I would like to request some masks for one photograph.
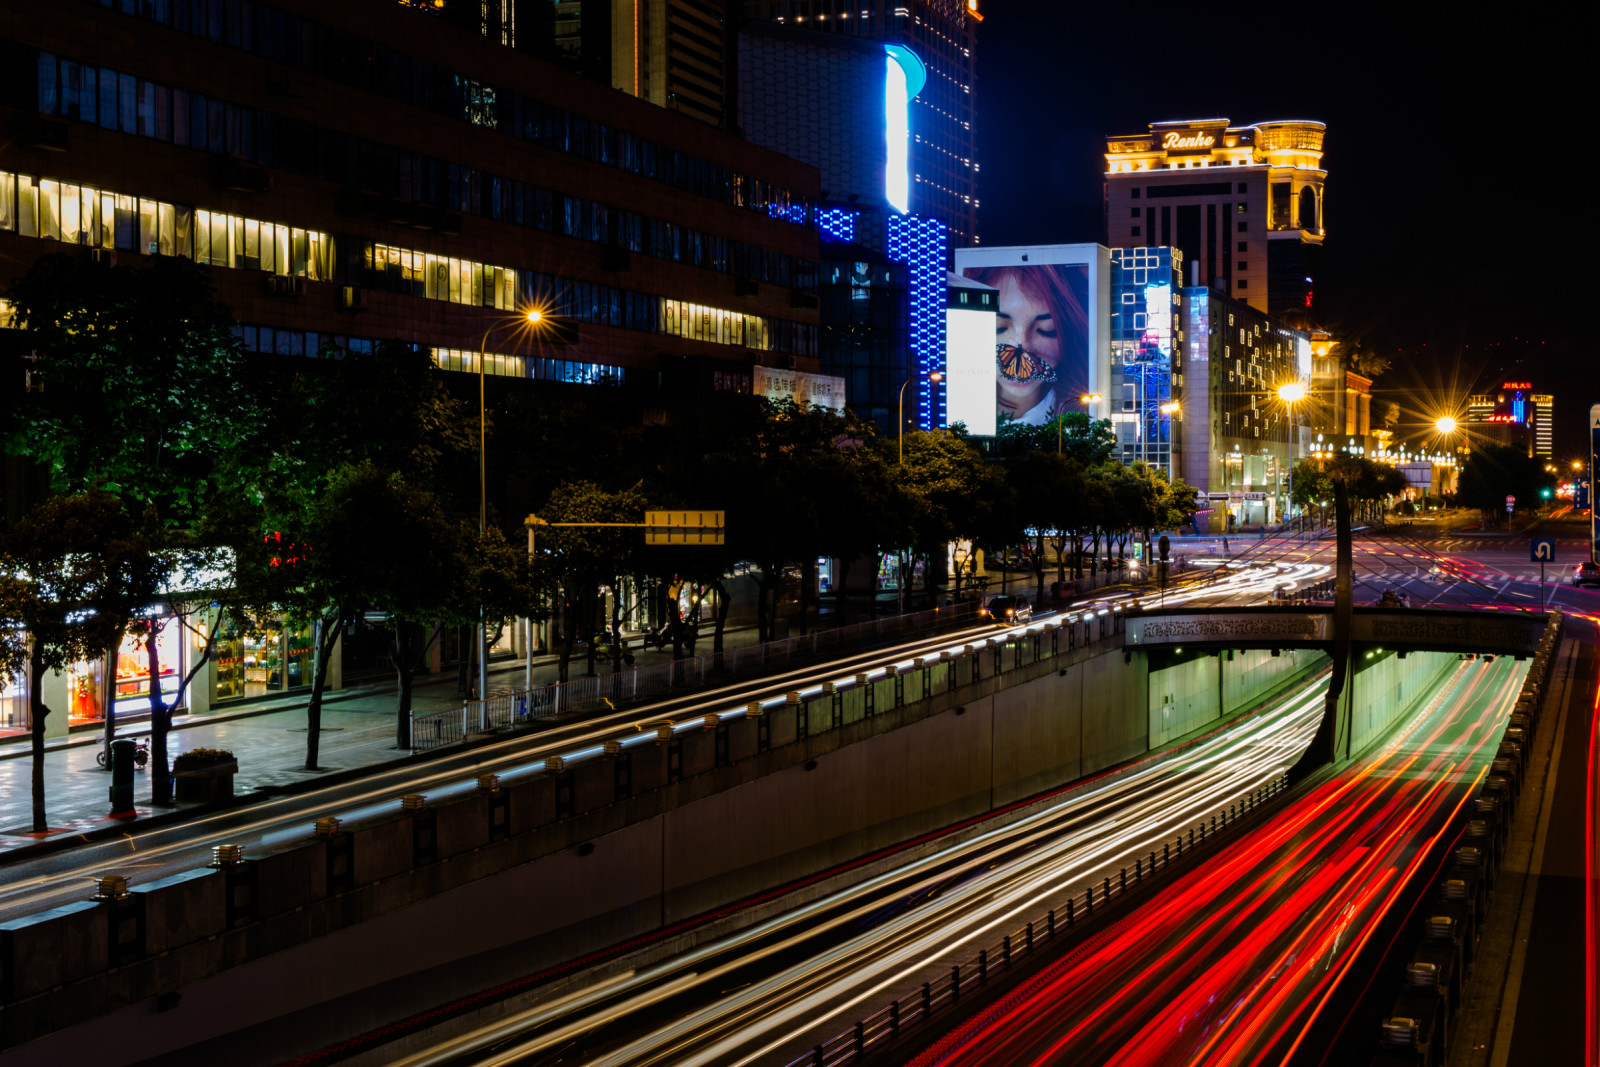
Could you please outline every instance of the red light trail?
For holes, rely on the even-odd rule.
[[[1391,908],[1484,776],[1523,672],[1504,660],[1463,662],[1429,707],[1383,746],[1322,782],[1252,833],[1185,875],[1151,901],[987,1013],[958,1029],[913,1062],[920,1067],[949,1064],[993,1065],[1101,1063],[1135,1066],[1180,1063],[1276,1064],[1326,1056],[1310,1040],[1337,1023],[1335,990],[1346,980]]]

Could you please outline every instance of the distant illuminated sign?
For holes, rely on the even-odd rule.
[[[1532,386],[1531,382],[1508,381],[1502,384],[1502,388],[1506,390],[1531,390]]]
[[[1215,137],[1206,133],[1198,131],[1186,134],[1182,132],[1174,131],[1165,134],[1162,141],[1162,147],[1167,150],[1209,150],[1215,144]]]
[[[910,152],[909,103],[922,89],[926,81],[926,68],[920,59],[907,47],[897,44],[885,45],[887,60],[885,88],[885,140],[886,148],[885,197],[889,204],[902,214],[908,213],[910,206]]]

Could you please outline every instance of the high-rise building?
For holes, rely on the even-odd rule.
[[[429,12],[498,43],[534,55],[577,74],[719,128],[729,125],[730,74],[728,67],[731,26],[727,0],[401,0],[405,5]]]
[[[1468,400],[1467,429],[1470,441],[1515,447],[1526,451],[1526,455],[1550,458],[1553,444],[1552,433],[1553,397],[1547,394],[1534,394],[1532,382],[1524,380],[1503,381],[1495,390],[1470,396]]]
[[[1307,335],[1272,319],[1248,303],[1226,297],[1214,288],[1199,286],[1183,290],[1186,354],[1181,387],[1180,476],[1209,501],[1209,511],[1196,518],[1197,526],[1221,534],[1241,527],[1280,523],[1289,515],[1290,473],[1299,451],[1294,428],[1304,420],[1304,413],[1278,397],[1279,386],[1304,380],[1301,363],[1309,347]]]
[[[1533,394],[1531,398],[1533,406],[1534,455],[1540,458],[1549,459],[1553,456],[1553,394]]]
[[[1183,384],[1182,253],[1179,249],[1138,247],[1111,249],[1110,300],[1110,402],[1107,409],[1117,435],[1122,462],[1142,461],[1174,476],[1180,467],[1175,461],[1174,419],[1180,417],[1181,405],[1175,402]]]
[[[1326,173],[1322,168],[1324,123],[1305,120],[1274,121],[1236,127],[1221,118],[1152,123],[1146,133],[1107,137],[1105,209],[1106,242],[1112,246],[1174,246],[1182,250],[1187,285],[1203,285],[1272,315],[1304,317],[1312,307],[1319,255],[1324,236],[1323,196]]]
[[[910,117],[912,187],[909,211],[942,220],[947,226],[953,248],[977,245],[978,177],[975,136],[976,114],[976,30],[982,19],[977,0],[742,0],[743,14],[747,20],[773,22],[801,29],[850,36],[907,47],[927,66],[927,84],[912,102]]]

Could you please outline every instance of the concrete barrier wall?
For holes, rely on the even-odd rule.
[[[1387,652],[1357,663],[1350,689],[1351,754],[1358,753],[1393,727],[1402,712],[1415,710],[1406,703],[1429,687],[1436,684],[1443,675],[1459,666],[1459,655],[1447,652],[1412,652],[1402,659],[1397,653]]]
[[[1150,673],[1148,714],[1150,745],[1156,747],[1221,718],[1219,670],[1222,658],[1209,654],[1200,654],[1189,660]]]
[[[73,946],[107,928],[108,904],[71,909],[0,928],[0,958],[11,993],[0,1014],[5,1046],[63,1027],[72,1028],[7,1052],[8,1063],[121,1062],[159,1055],[337,1002],[340,1032],[356,1032],[511,976],[538,971],[1041,792],[1149,750],[1150,685],[1142,655],[1127,662],[1113,640],[1085,646],[1081,629],[998,651],[991,647],[854,691],[829,694],[632,751],[625,757],[594,760],[433,807],[421,815],[394,814],[340,834],[255,853],[238,872],[207,871],[136,889],[125,908],[143,924],[122,965]],[[17,965],[58,943],[72,962],[45,987],[22,989]],[[150,997],[178,989],[182,1001],[153,1012]],[[427,983],[400,981],[428,972]]]

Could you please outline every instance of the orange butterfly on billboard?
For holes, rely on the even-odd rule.
[[[1057,378],[1055,367],[1034,354],[1018,346],[1009,344],[997,344],[997,366],[1001,376],[1016,384],[1046,384],[1055,382]]]

